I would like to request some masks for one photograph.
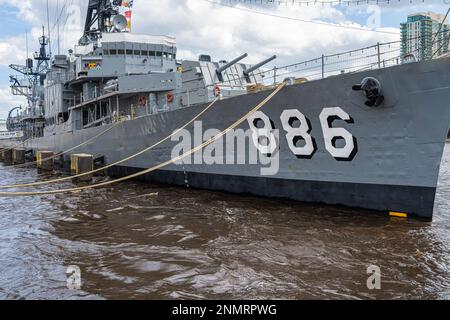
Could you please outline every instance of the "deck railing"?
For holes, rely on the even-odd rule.
[[[316,80],[340,74],[357,72],[367,70],[378,69],[413,61],[419,61],[433,59],[449,53],[449,43],[450,31],[445,30],[436,32],[432,35],[432,39],[420,36],[416,37],[409,37],[404,41],[395,41],[383,43],[378,43],[374,45],[354,50],[328,55],[322,55],[315,58],[279,67],[276,66],[271,69],[257,71],[253,74],[262,76],[266,85],[274,85],[283,81],[287,78],[305,78],[308,80]],[[222,84],[226,85],[231,83],[223,82]]]

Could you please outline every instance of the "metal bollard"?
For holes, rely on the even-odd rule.
[[[54,153],[51,151],[37,151],[36,157],[37,161],[37,166],[39,170],[46,171],[53,171],[54,164],[53,157]]]
[[[4,165],[9,166],[13,164],[13,150],[11,149],[7,150],[2,151]]]
[[[19,148],[13,150],[12,158],[13,164],[24,164],[25,162],[25,149],[21,148]]]
[[[77,175],[92,171],[93,171],[93,155],[87,154],[72,154],[71,157],[71,174],[73,175]],[[92,173],[84,176],[79,177],[74,179],[77,182],[88,182],[92,181],[93,175]]]

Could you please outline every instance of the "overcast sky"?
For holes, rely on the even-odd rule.
[[[279,57],[275,63],[279,66],[319,56],[323,54],[330,54],[387,41],[399,40],[399,23],[405,21],[408,14],[420,11],[432,11],[444,14],[450,5],[450,0],[394,0],[389,5],[369,6],[363,1],[362,5],[323,6],[319,5],[265,5],[226,0],[134,0],[132,31],[138,33],[170,35],[177,37],[178,59],[194,59],[203,53],[210,54],[214,60],[229,60],[245,52],[250,55],[244,62],[253,63],[275,54]],[[42,32],[42,24],[47,25],[46,0],[0,0],[0,118],[5,118],[9,109],[24,102],[21,98],[12,96],[9,91],[9,63],[23,64],[26,57],[26,34],[28,33],[30,53],[37,49],[37,38]],[[49,17],[52,33],[53,53],[57,52],[56,21],[60,16],[60,52],[65,53],[73,46],[81,35],[85,12],[88,0],[49,0]],[[326,23],[341,26],[367,29],[367,31],[327,26]],[[295,19],[284,19],[278,16],[290,17]],[[269,15],[259,14],[251,11],[258,11]],[[319,23],[310,23],[298,20],[305,20]],[[214,4],[218,1],[227,6]]]

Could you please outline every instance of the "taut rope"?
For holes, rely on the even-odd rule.
[[[246,114],[220,133],[198,146],[186,152],[181,155],[169,160],[152,167],[124,177],[109,181],[92,185],[73,188],[46,191],[26,192],[0,192],[0,196],[9,196],[13,197],[22,196],[30,196],[45,195],[58,194],[72,192],[76,192],[84,190],[107,186],[135,178],[152,172],[158,170],[183,159],[213,143],[244,122],[247,118],[260,109],[266,104],[280,91],[285,87],[286,83],[282,83],[266,98]]]

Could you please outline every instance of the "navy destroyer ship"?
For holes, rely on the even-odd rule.
[[[33,90],[15,81],[12,86],[13,90],[25,90],[30,103],[19,117],[12,112],[7,123],[9,131],[23,133],[20,139],[0,140],[0,148],[14,147],[20,140],[24,148],[34,156],[37,150],[62,152],[97,136],[94,140],[78,148],[76,152],[93,154],[99,162],[110,164],[135,154],[171,134],[207,108],[200,118],[202,130],[214,129],[222,132],[267,97],[282,82],[285,86],[262,107],[236,128],[252,134],[247,139],[249,146],[243,154],[229,154],[224,147],[217,147],[208,154],[217,161],[195,161],[196,154],[191,158],[142,176],[145,181],[237,193],[409,214],[428,219],[432,219],[440,164],[450,123],[450,58],[446,57],[425,61],[416,61],[414,56],[380,60],[380,44],[374,47],[379,59],[366,67],[349,70],[335,70],[328,75],[324,70],[324,56],[319,58],[319,78],[299,72],[296,77],[284,77],[278,68],[265,69],[265,65],[277,57],[271,57],[255,65],[242,63],[247,53],[230,61],[215,61],[208,55],[201,55],[198,60],[178,60],[175,37],[132,34],[127,29],[127,18],[119,13],[120,1],[90,0],[84,33],[77,46],[66,55],[47,56],[48,41],[44,34],[40,40],[41,50],[35,55],[36,67],[30,59],[23,68],[15,68],[36,79]],[[170,160],[183,137],[178,137],[108,170],[110,176],[125,176]],[[264,173],[264,163],[248,163],[250,144],[263,156],[276,162],[276,170]],[[184,141],[187,150],[209,139],[203,135],[196,141]],[[198,136],[198,124],[184,128],[193,137]],[[263,129],[274,143],[260,141],[258,134]],[[240,142],[235,139],[230,142],[235,145]]]

